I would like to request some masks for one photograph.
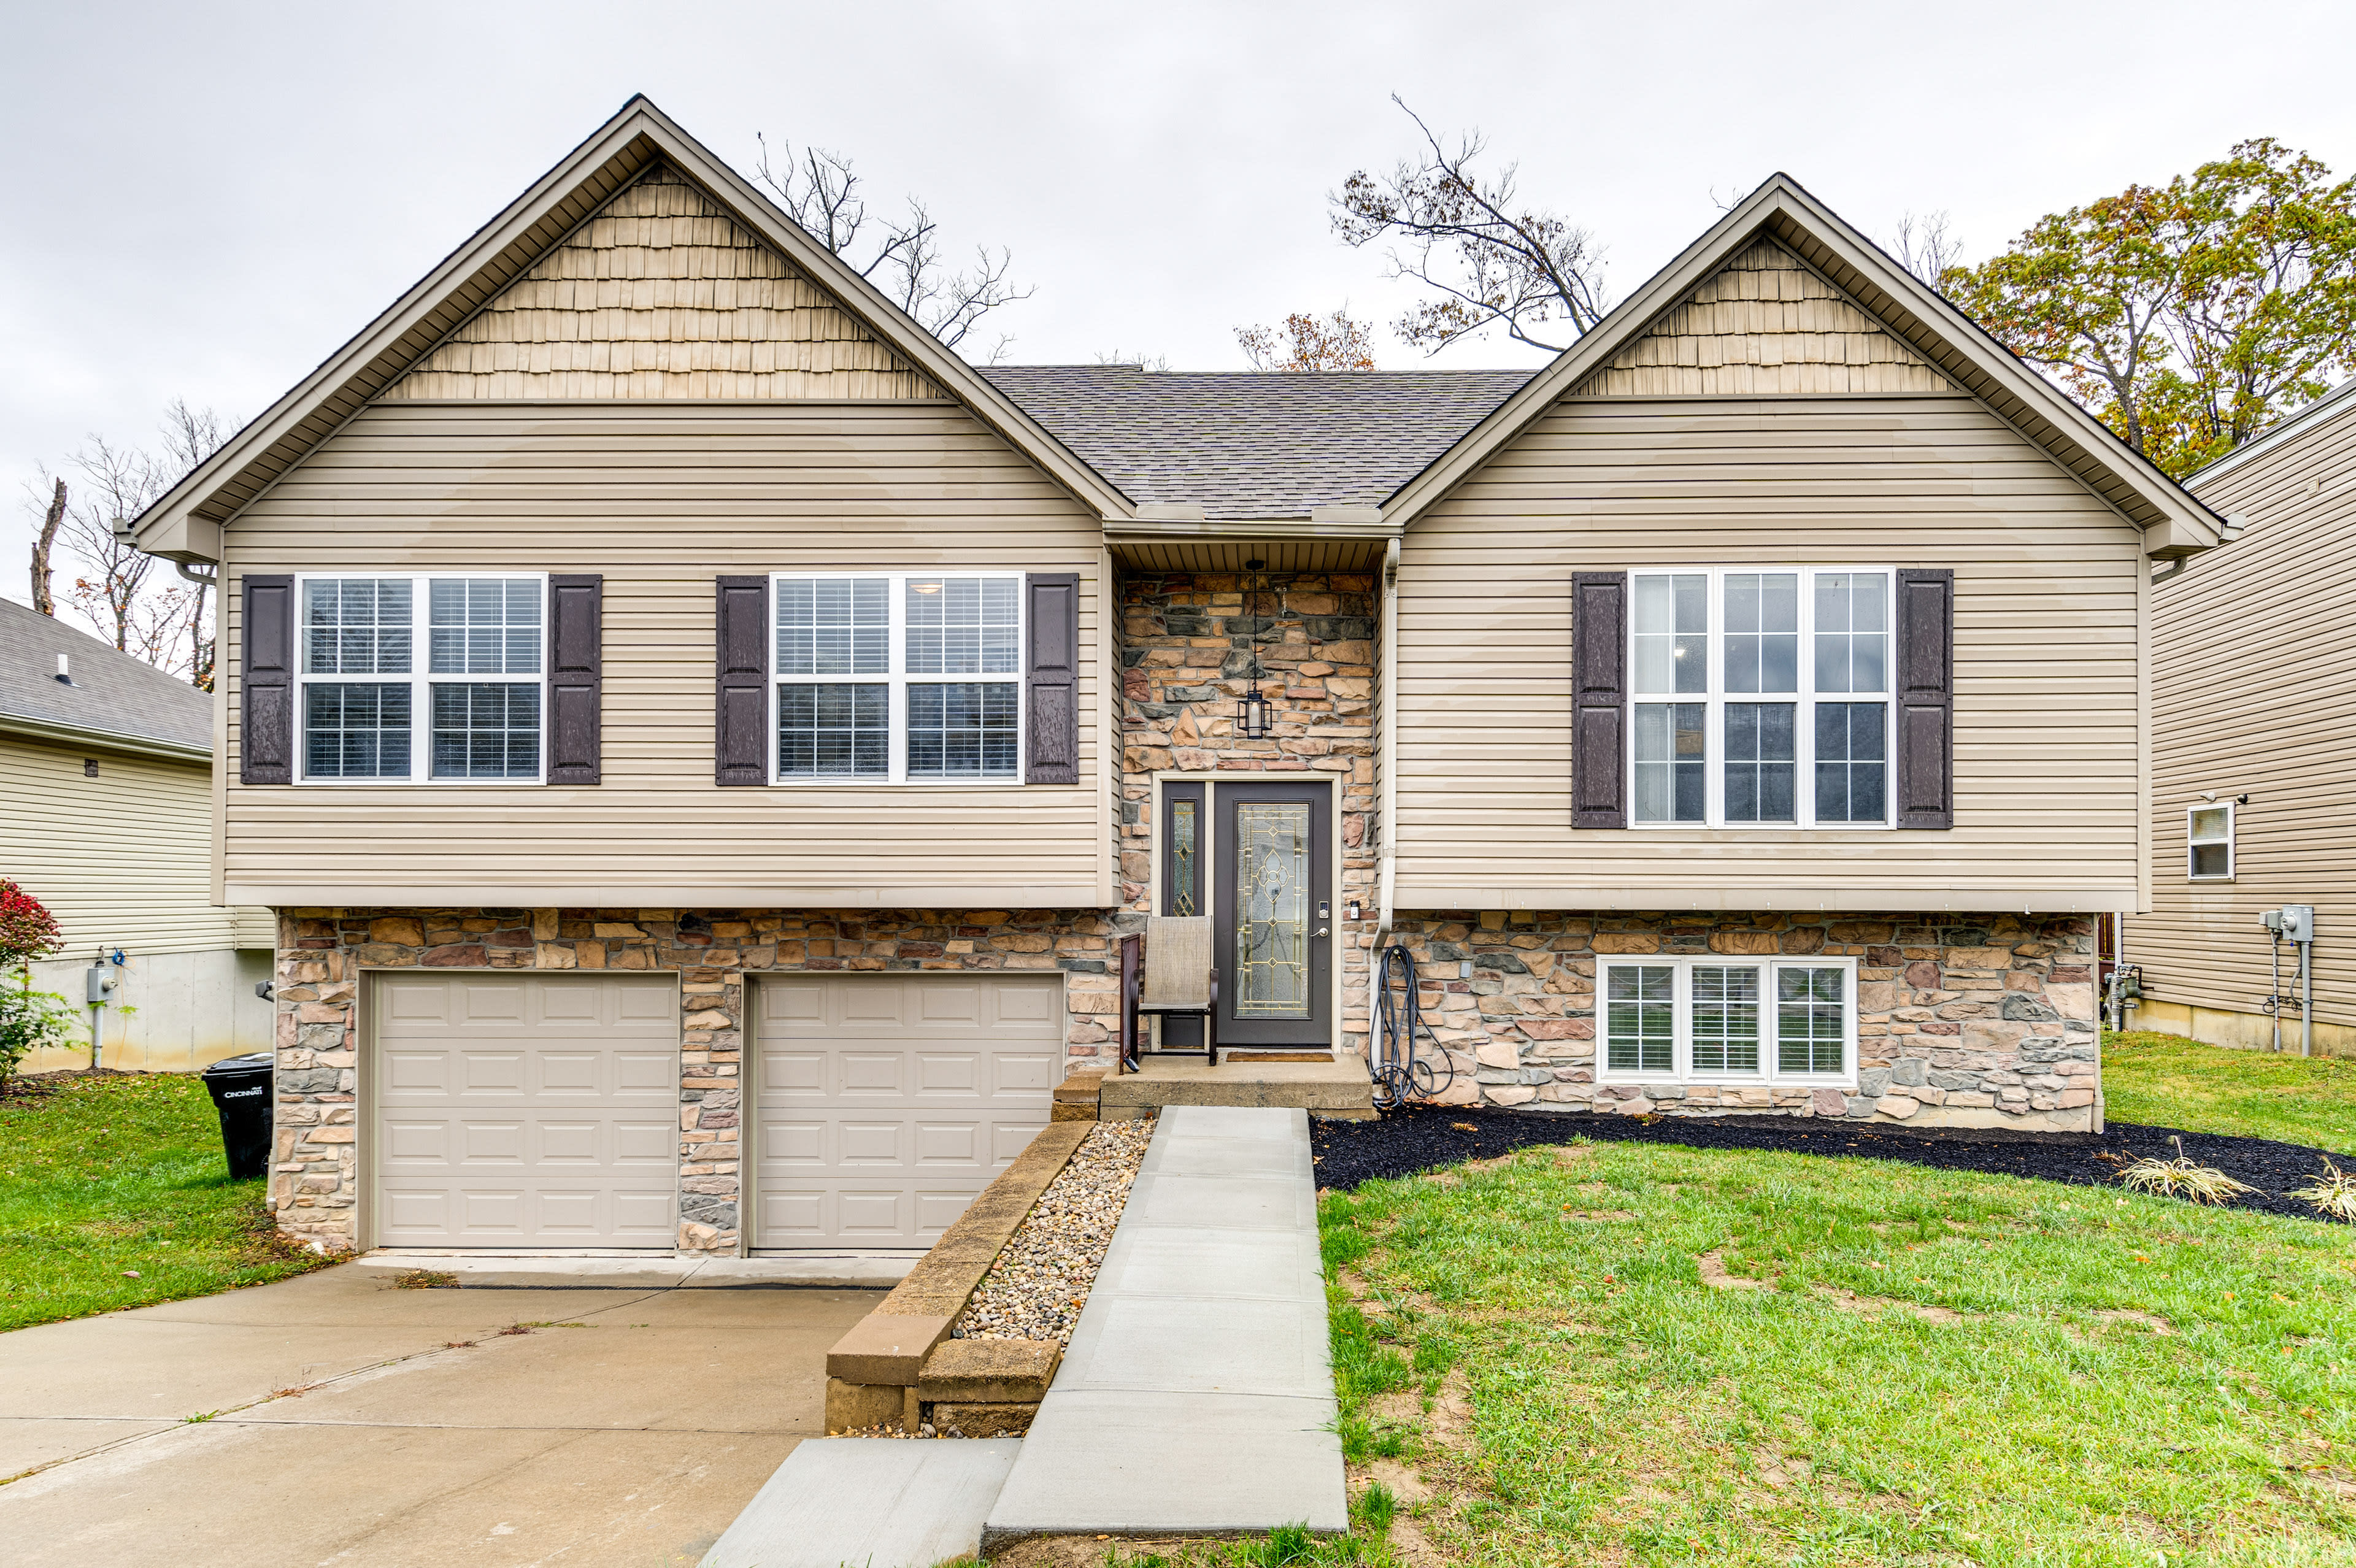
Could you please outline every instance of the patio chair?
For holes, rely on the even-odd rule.
[[[1135,1005],[1139,1015],[1154,1015],[1162,1019],[1192,1017],[1202,1019],[1203,1042],[1199,1052],[1212,1066],[1216,1064],[1215,1020],[1218,975],[1212,962],[1213,944],[1212,920],[1207,916],[1149,916],[1145,933],[1142,980]],[[1159,1054],[1194,1056],[1196,1050],[1171,1051],[1164,1045]]]

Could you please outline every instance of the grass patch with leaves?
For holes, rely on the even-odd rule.
[[[278,1238],[265,1205],[263,1180],[230,1180],[214,1106],[199,1080],[178,1075],[121,1075],[73,1080],[48,1093],[0,1101],[0,1330],[204,1295],[303,1273],[326,1262]]]
[[[2343,1231],[2261,1213],[2201,1209],[2141,1195],[1886,1163],[1632,1142],[1545,1147],[1425,1179],[1374,1181],[1321,1202],[1344,1440],[1355,1474],[1398,1493],[1388,1540],[1411,1532],[1419,1563],[2343,1563],[2356,1560],[2356,1261]]]
[[[2255,1136],[2346,1153],[2356,1153],[2356,1060],[2273,1053],[2209,1046],[2184,1037],[2147,1031],[2104,1035],[2103,1081],[2106,1115],[2111,1121],[2232,1136]]]

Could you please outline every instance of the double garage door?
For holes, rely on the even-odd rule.
[[[376,1243],[387,1246],[668,1250],[677,1232],[680,1123],[679,995],[671,976],[404,973],[374,976],[373,1154]],[[781,975],[755,984],[744,1117],[750,1234],[757,1250],[927,1246],[1047,1121],[1064,1034],[1060,976]]]

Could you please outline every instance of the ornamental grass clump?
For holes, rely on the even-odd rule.
[[[2285,1195],[2308,1203],[2324,1216],[2356,1223],[2356,1174],[2343,1172],[2328,1157],[2323,1160],[2325,1170],[2307,1186],[2292,1189]]]
[[[2255,1193],[2258,1189],[2235,1179],[2215,1168],[2202,1166],[2184,1155],[2180,1136],[2170,1137],[2178,1157],[2170,1161],[2147,1157],[2132,1163],[2120,1172],[2120,1183],[2134,1189],[2185,1199],[2197,1202],[2221,1205],[2238,1196]]]

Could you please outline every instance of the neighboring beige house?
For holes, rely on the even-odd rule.
[[[133,1071],[187,1072],[269,1045],[273,1008],[252,987],[271,978],[274,925],[267,908],[216,906],[211,871],[213,704],[207,695],[92,636],[12,601],[0,601],[0,871],[38,899],[59,921],[66,949],[34,966],[36,986],[66,997],[98,1030],[102,1066]],[[72,1050],[37,1051],[20,1070],[37,1072],[90,1064],[87,1031]],[[101,959],[116,982],[101,1008],[84,1007],[86,971]]]
[[[1269,1057],[1355,1061],[1368,1050],[1372,955],[1404,946],[1457,1076],[1449,1099],[1566,1113],[1762,1114],[2067,1132],[2101,1119],[2091,967],[2096,915],[2146,907],[2148,567],[2211,547],[2217,520],[1787,178],[1772,178],[1542,371],[1190,376],[1112,367],[977,369],[960,362],[651,105],[637,100],[138,521],[143,549],[222,569],[228,701],[220,894],[280,912],[278,1211],[318,1245],[781,1252],[924,1245],[1044,1119],[1058,1078],[1107,1067],[1120,1024],[1118,940],[1156,912],[1215,919],[1223,1073],[1279,1075]],[[1254,690],[1273,712],[1261,736],[1238,723]]]
[[[2158,576],[2153,605],[2154,831],[2151,912],[2126,923],[2126,960],[2142,969],[2138,1027],[2180,1032],[2215,1044],[2270,1048],[2275,1029],[2263,1003],[2274,991],[2276,954],[2261,913],[2290,903],[2314,907],[2312,1047],[2318,1054],[2356,1054],[2356,733],[2346,719],[2347,698],[2356,686],[2356,380],[2350,382],[2191,477],[2186,487],[2238,527],[2223,548]],[[2294,1000],[2280,1010],[2286,1051],[2299,1049],[2300,1009]],[[2296,950],[2280,948],[2282,993],[2295,993]]]

